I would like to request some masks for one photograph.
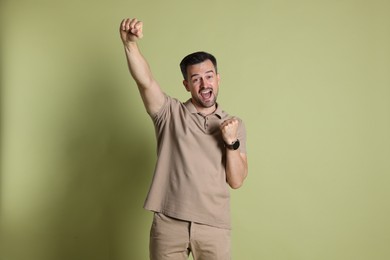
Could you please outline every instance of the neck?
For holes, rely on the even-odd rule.
[[[217,108],[217,106],[215,103],[214,105],[210,107],[206,107],[200,106],[193,101],[195,100],[191,99],[192,104],[193,104],[198,112],[199,113],[206,116],[211,114],[214,113]]]

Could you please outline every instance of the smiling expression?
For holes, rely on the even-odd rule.
[[[206,60],[206,61],[193,65],[188,66],[187,71],[187,80],[184,80],[183,83],[187,91],[191,93],[192,102],[198,111],[206,114],[211,113],[215,110],[215,106],[218,94],[220,78],[220,75],[217,73],[213,64],[210,60]]]

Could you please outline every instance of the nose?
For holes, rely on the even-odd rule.
[[[205,77],[201,77],[201,83],[200,81],[201,85],[201,86],[205,86],[207,82],[207,79]]]

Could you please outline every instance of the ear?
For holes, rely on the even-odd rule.
[[[221,78],[220,80],[220,75],[221,74],[217,73],[217,81],[219,85]]]
[[[187,91],[190,92],[190,89],[188,85],[188,81],[187,80],[183,80],[183,84]]]

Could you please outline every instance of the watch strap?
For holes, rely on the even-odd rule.
[[[237,139],[237,140],[230,144],[225,144],[226,147],[231,150],[237,150],[239,148],[240,144],[239,139]]]

